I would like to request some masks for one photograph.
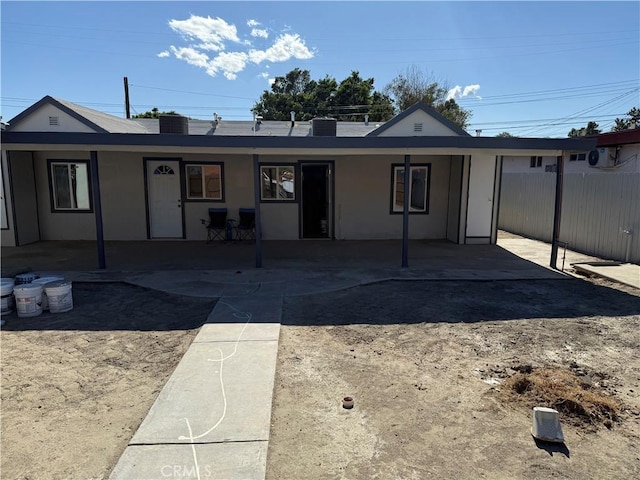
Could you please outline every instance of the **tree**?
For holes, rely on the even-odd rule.
[[[513,135],[508,132],[504,131],[496,135],[496,137],[509,138],[513,137]]]
[[[579,129],[572,128],[568,133],[568,137],[573,137],[571,138],[597,135],[601,133],[599,126],[596,122],[590,121],[587,126]]]
[[[640,128],[640,108],[634,107],[626,114],[628,118],[616,118],[615,123],[611,131],[613,132],[617,132],[631,129]]]
[[[361,121],[366,113],[371,121],[384,121],[392,117],[394,113],[393,107],[389,97],[374,90],[374,78],[365,79],[361,78],[358,71],[352,71],[350,75],[339,83],[328,75],[318,81],[312,80],[309,71],[296,68],[284,76],[276,77],[270,91],[265,90],[258,101],[254,105],[252,111],[258,113],[266,120],[289,120],[291,111],[295,111],[297,120],[306,121],[316,117],[329,116],[342,121]]]
[[[467,128],[472,111],[460,107],[454,99],[448,97],[449,90],[448,86],[435,79],[432,74],[425,73],[414,65],[393,79],[384,90],[393,101],[397,112],[404,111],[412,105],[420,101],[432,107],[441,114],[462,128]]]
[[[152,118],[157,119],[161,115],[179,115],[178,113],[172,110],[173,111],[162,111],[162,112],[156,107],[155,107],[150,111],[148,111],[141,114],[137,114],[132,116],[132,118]]]

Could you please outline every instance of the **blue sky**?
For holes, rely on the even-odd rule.
[[[395,77],[414,66],[448,86],[459,103],[473,112],[468,131],[490,137],[504,130],[520,136],[564,136],[573,127],[579,128],[594,119],[607,132],[616,116],[623,116],[632,106],[640,106],[640,2],[251,2],[237,1],[168,2],[1,2],[1,114],[5,122],[47,94],[124,117],[123,76],[129,78],[132,113],[141,113],[155,106],[163,110],[174,110],[194,118],[211,119],[214,112],[230,120],[251,119],[251,107],[270,86],[268,80],[297,68],[309,70],[314,80],[329,75],[340,82],[356,69],[363,78],[374,77],[376,90],[381,91]]]

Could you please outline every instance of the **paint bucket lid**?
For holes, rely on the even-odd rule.
[[[14,285],[14,280],[11,278],[1,278],[0,281],[0,289],[4,290],[9,288],[13,289]]]
[[[59,280],[47,283],[46,285],[46,289],[60,288],[71,287],[72,283],[73,282],[69,281],[62,279],[64,280]]]
[[[28,283],[30,284],[26,284],[18,285],[14,286],[14,293],[26,293],[30,290],[37,291],[42,291],[43,287],[39,284]]]
[[[48,285],[50,283],[55,282],[64,281],[64,277],[60,276],[44,276],[34,280],[33,281],[32,283],[36,283],[42,285],[43,287]]]
[[[34,280],[39,278],[39,275],[35,273],[24,273],[16,275],[15,279],[15,283],[18,284],[26,284],[30,283]]]

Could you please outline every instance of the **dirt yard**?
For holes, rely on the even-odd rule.
[[[274,400],[267,478],[272,479],[446,479],[640,478],[640,291],[605,282],[574,279],[566,280],[490,282],[388,282],[335,293],[285,299]],[[505,392],[503,382],[523,366],[573,369],[586,384],[592,384],[620,403],[621,419],[607,427],[602,425],[562,421],[565,445],[535,442],[530,433],[532,403]],[[342,408],[341,399],[351,395],[356,405],[350,411]]]
[[[106,478],[165,383],[214,306],[216,301],[171,295],[120,283],[92,284],[75,283],[73,287],[74,309],[68,313],[48,314],[30,318],[18,318],[15,313],[6,316],[0,338],[2,355],[1,416],[2,423],[1,478],[9,480],[98,479]]]

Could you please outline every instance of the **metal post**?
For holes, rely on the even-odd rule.
[[[94,212],[96,227],[96,235],[98,259],[98,263],[99,269],[106,269],[105,257],[105,253],[102,216],[101,203],[100,187],[98,167],[98,158],[97,151],[90,151],[90,170],[92,189],[92,197]]]
[[[402,268],[408,268],[408,247],[409,225],[409,213],[410,191],[410,155],[405,155],[404,160],[404,188],[403,211],[403,228],[402,251]]]
[[[562,202],[563,180],[563,151],[562,155],[558,156],[556,162],[556,186],[555,195],[554,218],[552,240],[552,245],[550,263],[550,268],[557,269],[558,244],[560,231]]]
[[[255,264],[256,268],[262,268],[262,236],[261,229],[260,198],[261,184],[259,164],[259,155],[255,154],[253,156],[254,184],[254,193],[255,215]]]
[[[129,92],[128,77],[124,77],[124,83],[125,103],[125,108],[126,118],[130,120],[130,103]]]

